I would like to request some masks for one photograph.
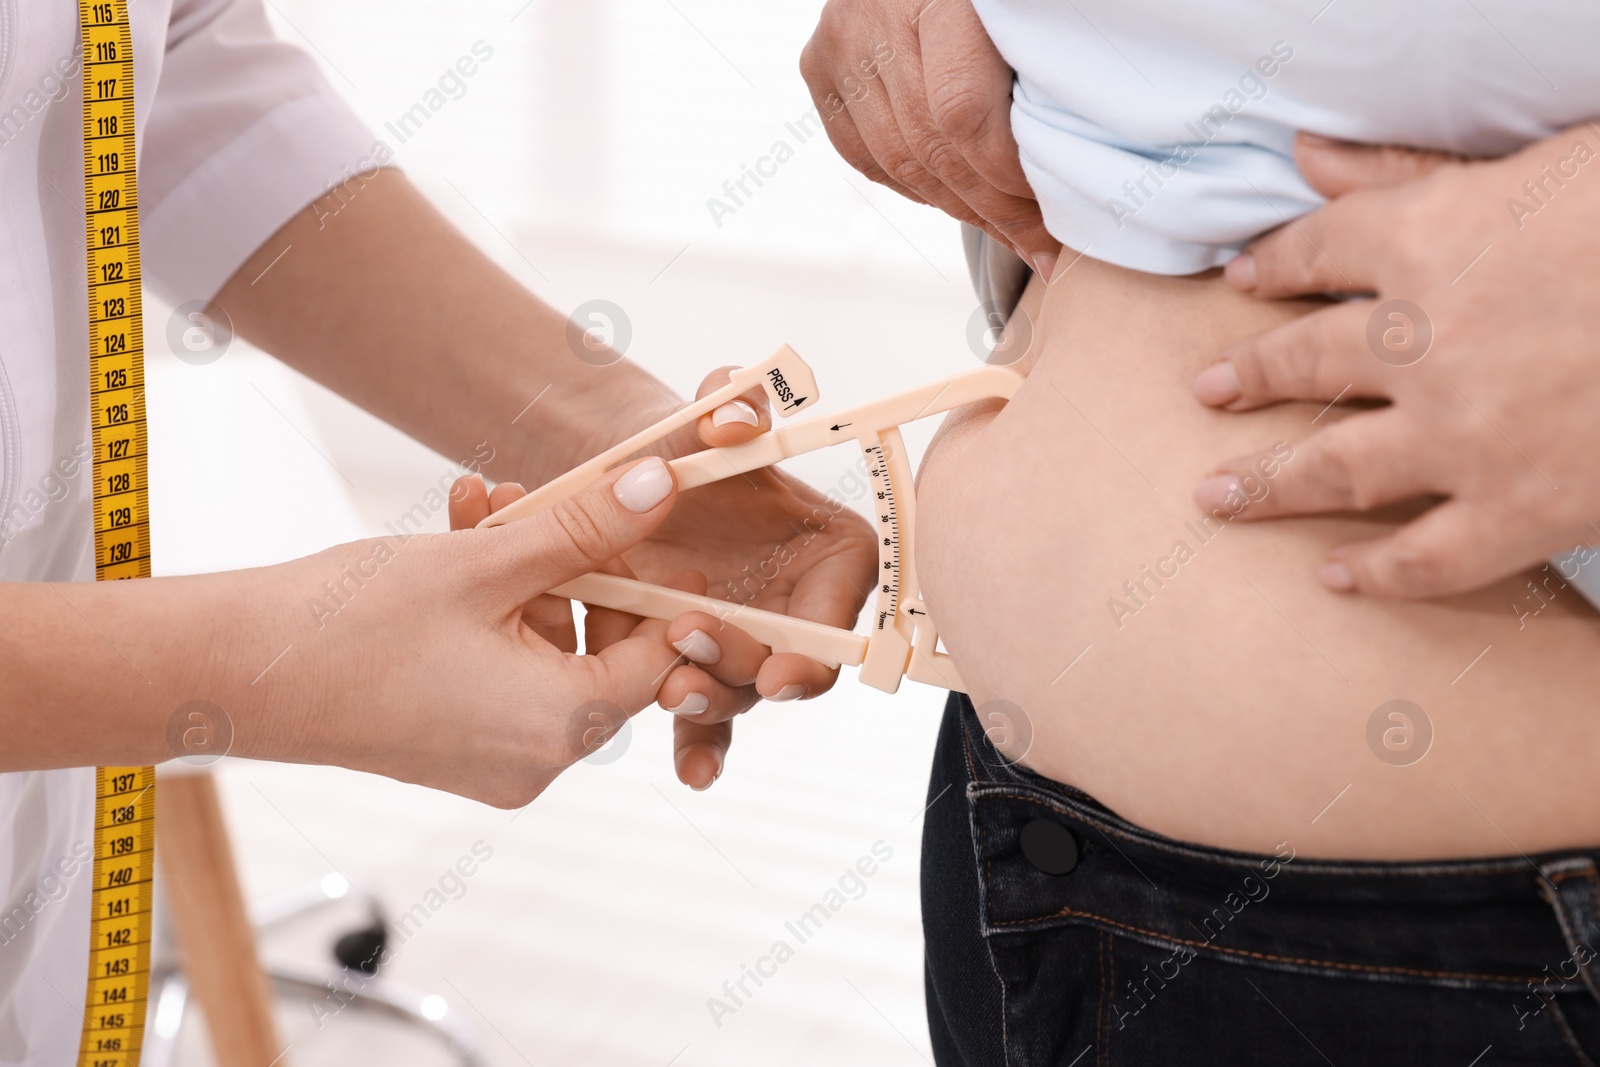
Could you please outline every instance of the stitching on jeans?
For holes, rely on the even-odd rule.
[[[1221,865],[1252,866],[1261,858],[1278,858],[1262,854],[1253,857],[1242,853],[1239,858],[1209,854],[1205,849],[1190,847],[1175,847],[1149,835],[1131,834],[1114,826],[1107,826],[1102,819],[1069,810],[1049,795],[1038,796],[1005,791],[1003,787],[978,788],[983,791],[975,795],[975,800],[987,797],[1002,797],[1046,804],[1061,813],[1089,824],[1104,833],[1170,853]],[[1442,873],[1481,873],[1516,870],[1526,862],[1519,859],[1493,862],[1440,865],[1415,865],[1413,869],[1394,870],[1388,873],[1417,876],[1431,876]],[[1346,871],[1366,875],[1376,875],[1382,873],[1371,869],[1303,859],[1299,868],[1320,867],[1326,872]]]
[[[1268,854],[1220,854],[1219,850],[1213,850],[1167,842],[1150,834],[1134,834],[1107,824],[1103,819],[1064,807],[1061,801],[1042,790],[1024,784],[1017,786],[980,786],[975,783],[970,795],[974,800],[999,797],[1044,804],[1062,814],[1090,825],[1108,836],[1115,835],[1127,841],[1169,853],[1220,866],[1253,867],[1262,859],[1282,859]],[[1526,864],[1526,860],[1518,858],[1491,862],[1436,864],[1376,864],[1366,867],[1307,859],[1295,861],[1296,870],[1327,874],[1345,873],[1371,877],[1399,876],[1416,877],[1515,872]],[[1013,788],[1028,789],[1030,793],[1012,792]]]
[[[1086,919],[1169,943],[1179,944],[1220,954],[1283,963],[1363,973],[1408,975],[1413,977],[1486,981],[1499,983],[1534,980],[1520,975],[1491,975],[1466,972],[1437,971],[1412,968],[1356,964],[1279,955],[1248,950],[1224,948],[1120,922],[1098,914],[1067,907],[1052,915],[1039,917],[1043,919],[1065,917]],[[1041,919],[994,921],[994,927],[1013,927],[1031,925]]]
[[[1569,1024],[1554,997],[1550,997],[1546,1001],[1551,1016],[1561,1035],[1576,1057],[1581,1067],[1594,1067],[1594,1063],[1578,1042]]]
[[[1597,879],[1592,877],[1589,880],[1590,899],[1594,909],[1591,914],[1590,927],[1594,928],[1594,917],[1600,917],[1600,887],[1597,887]]]
[[[1095,1059],[1096,1067],[1104,1067],[1104,1049],[1101,1039],[1104,1015],[1104,1009],[1107,998],[1106,981],[1106,934],[1102,931],[1097,931],[1097,969],[1099,981],[1099,996],[1096,1003],[1094,1024],[1096,1055]]]
[[[1000,991],[1002,1057],[1005,1064],[1011,1064],[1009,1036],[1009,991],[1001,974],[993,942],[987,937],[988,921],[988,888],[992,872],[990,866],[987,825],[982,823],[981,817],[969,795],[969,825],[974,836],[973,846],[984,855],[984,878],[979,887],[980,927],[991,968]],[[970,757],[970,740],[963,726],[963,739]],[[969,787],[973,784],[969,773]]]
[[[1586,853],[1552,861],[1539,865],[1542,872],[1558,871],[1565,875],[1575,872],[1579,872],[1594,862],[1592,856]]]
[[[1593,931],[1600,932],[1600,927],[1596,927],[1596,919],[1600,917],[1600,886],[1597,886],[1597,879],[1592,877],[1589,881],[1590,898],[1593,908],[1587,922],[1588,927]],[[1580,964],[1581,968],[1587,973],[1588,964]]]
[[[970,734],[966,726],[963,715],[958,715],[958,727],[961,733],[963,745],[963,751],[967,767],[969,788],[977,784],[978,778]]]
[[[1577,946],[1580,942],[1565,900],[1562,891],[1558,890],[1552,898],[1547,894],[1565,943],[1573,951],[1573,958],[1576,963]],[[1579,963],[1579,973],[1583,985],[1596,1000],[1600,1003],[1600,987],[1597,986],[1591,970],[1589,966]],[[1591,897],[1594,892],[1594,869],[1591,864],[1588,872],[1591,876],[1589,883]]]
[[[979,832],[976,845],[982,855],[983,863],[983,880],[981,897],[981,911],[980,920],[986,928],[989,924],[990,895],[989,889],[994,880],[992,865],[993,859],[989,844],[989,833],[987,823],[969,797],[969,819]]]
[[[1600,884],[1600,880],[1595,877],[1589,877],[1588,884],[1592,909],[1586,924],[1590,929],[1600,932],[1600,928],[1596,928],[1596,918],[1600,918]]]
[[[1115,996],[1114,947],[1109,933],[1102,931],[1102,950],[1105,961],[1106,974],[1100,1009],[1097,1015],[1097,1062],[1103,1066],[1106,1062],[1108,1050],[1105,1038],[1109,1024],[1109,1016]]]

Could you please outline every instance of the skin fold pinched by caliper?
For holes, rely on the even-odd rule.
[[[867,460],[879,542],[879,583],[867,634],[614,575],[592,573],[550,590],[552,594],[649,618],[670,620],[687,611],[703,611],[739,628],[777,653],[798,653],[830,666],[857,665],[861,682],[889,693],[897,690],[902,677],[958,691],[964,687],[950,657],[937,649],[938,631],[920,597],[912,540],[915,510],[913,477],[898,427],[981,399],[1009,399],[1023,382],[1022,375],[1008,366],[988,365],[847,410],[778,426],[740,445],[707,449],[670,462],[681,491],[768,466],[820,448],[856,441]],[[479,526],[495,526],[530,517],[585,488],[619,462],[760,384],[780,417],[788,419],[817,402],[818,390],[812,370],[786,345],[762,363],[732,372],[729,383],[487,517]]]

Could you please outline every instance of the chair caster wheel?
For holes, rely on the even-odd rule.
[[[334,944],[333,953],[337,961],[347,969],[371,976],[376,974],[387,942],[387,932],[384,924],[378,923],[373,926],[349,932],[339,938]]]

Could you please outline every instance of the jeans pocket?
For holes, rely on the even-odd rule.
[[[1218,1067],[1348,1064],[1376,1067],[1424,1064],[1594,1066],[1577,1030],[1589,1023],[1592,1001],[1563,994],[1538,1016],[1519,1018],[1505,989],[1369,981],[1243,964],[1229,958],[1199,954],[1181,944],[1159,945],[1082,924],[991,933],[987,939],[994,967],[1004,986],[1005,1067],[1147,1067],[1152,1064]]]
[[[1387,1065],[1590,1064],[1581,1048],[1572,1042],[1561,1010],[1575,998],[1561,997],[1557,1008],[1526,1024],[1519,1021],[1504,989],[1416,983],[1385,983],[1238,964],[1222,957],[1196,956],[1177,966],[1173,954],[1118,937],[1110,960],[1116,986],[1107,1017],[1101,1058],[1087,1057],[1079,1067],[1181,1062],[1198,1066],[1254,1064],[1340,1064]]]
[[[1055,1067],[1068,1064],[1089,1067],[1099,1061],[1095,1050],[1105,1049],[1113,991],[1115,939],[1106,932],[1085,926],[1066,927],[992,935],[986,938],[995,974],[999,977],[1003,992],[1003,1042],[1006,1067]]]

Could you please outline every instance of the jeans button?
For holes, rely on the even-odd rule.
[[[1079,857],[1078,846],[1073,834],[1065,827],[1054,821],[1040,818],[1032,820],[1023,826],[1020,833],[1020,842],[1023,855],[1032,865],[1045,874],[1056,876],[1067,874],[1076,867]]]

